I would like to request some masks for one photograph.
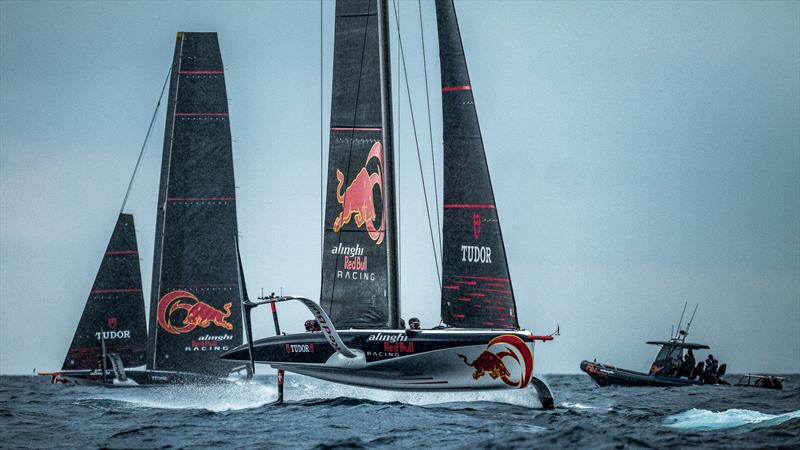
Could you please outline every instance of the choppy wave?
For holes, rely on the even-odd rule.
[[[736,428],[750,425],[765,427],[779,425],[792,419],[800,418],[800,410],[774,415],[743,409],[729,409],[725,411],[716,412],[703,409],[692,409],[667,417],[664,422],[667,426],[678,429],[704,431]]]
[[[41,377],[0,377],[0,447],[9,448],[364,448],[386,449],[427,447],[496,449],[501,448],[658,448],[747,449],[768,446],[776,448],[800,448],[800,375],[787,375],[784,391],[727,387],[602,389],[597,387],[586,375],[552,375],[547,377],[558,406],[553,410],[539,410],[534,390],[484,392],[421,393],[389,392],[336,385],[300,376],[287,376],[286,404],[271,405],[277,396],[275,375],[259,374],[253,382],[226,385],[111,389],[99,386],[54,386]]]

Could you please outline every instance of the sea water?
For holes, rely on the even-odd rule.
[[[389,392],[337,385],[298,376],[287,375],[285,404],[271,405],[277,396],[274,377],[260,375],[252,382],[236,382],[223,386],[182,386],[143,388],[115,388],[51,385],[46,377],[0,377],[0,448],[375,448],[651,448],[800,448],[800,375],[788,375],[783,390],[723,387],[643,388],[596,387],[586,375],[552,375],[543,377],[555,395],[557,408],[543,412],[531,390],[488,392],[420,393]]]

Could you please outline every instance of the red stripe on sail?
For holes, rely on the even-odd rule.
[[[463,314],[454,314],[453,317],[456,318],[462,319],[466,316]]]
[[[460,86],[443,86],[442,88],[442,92],[463,91],[471,91],[471,86],[467,85],[464,85]]]
[[[167,201],[226,201],[235,200],[235,197],[196,197],[192,198],[168,198]]]
[[[469,302],[473,301],[470,298],[466,298],[462,297],[458,299],[461,301]]]
[[[511,294],[512,292],[509,290],[501,290],[489,289],[479,288],[479,290],[489,292],[494,292],[507,294]]]
[[[199,284],[187,283],[177,287],[171,287],[167,289],[163,289],[168,291],[172,290],[181,289],[190,287],[193,288],[198,287],[202,288],[207,287],[238,287],[238,284]]]
[[[142,292],[142,289],[108,289],[106,290],[92,290],[91,292],[92,294],[111,293],[119,293],[138,292]]]
[[[445,204],[444,207],[446,209],[452,209],[456,208],[461,209],[496,209],[496,206],[491,204]]]
[[[206,71],[179,71],[179,74],[183,75],[204,74],[221,74],[225,73],[222,71],[218,71],[208,70]]]
[[[486,280],[499,281],[507,282],[511,280],[505,278],[494,278],[490,277],[474,276],[467,276],[457,275],[455,276],[459,278],[476,279]]]
[[[104,254],[107,255],[119,255],[134,254],[138,254],[139,252],[135,250],[120,250],[118,251],[109,251]]]
[[[219,116],[220,117],[226,117],[230,114],[226,113],[177,113],[174,115],[184,117],[192,117],[196,116],[203,117],[208,117],[210,116],[215,117]]]
[[[330,130],[333,131],[382,131],[382,128],[359,127],[331,127]]]
[[[451,289],[458,290],[461,288],[458,286],[443,286],[444,289]]]

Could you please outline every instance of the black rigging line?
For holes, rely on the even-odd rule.
[[[123,212],[130,194],[131,190],[145,153],[147,146],[161,102],[168,82],[170,78],[172,66],[170,66],[157,103],[153,114],[142,146],[133,172],[120,209],[120,214]]]
[[[322,86],[323,82],[322,75],[322,49],[323,43],[322,12],[323,0],[319,0],[319,223],[320,227],[319,244],[319,254],[320,274],[322,271],[322,262],[324,261],[325,247],[325,173],[323,168],[324,162],[324,150],[323,137],[324,133],[323,128],[325,126],[322,121]]]
[[[393,0],[393,4],[398,35],[399,48],[401,57],[409,107],[416,148],[417,155],[424,196],[430,234],[432,247],[434,254],[434,259],[437,275],[437,279],[441,290],[441,279],[436,251],[435,240],[432,223],[423,170],[421,160],[420,151],[413,109],[413,105],[411,101],[410,89],[408,80],[407,69],[405,61],[402,40],[400,35],[399,20],[397,17],[397,0]]]
[[[397,131],[396,136],[395,158],[396,164],[396,172],[397,176],[395,177],[396,191],[395,197],[396,201],[396,209],[397,213],[395,218],[397,225],[397,255],[398,263],[397,268],[398,278],[402,281],[402,250],[403,246],[402,235],[402,226],[401,222],[402,214],[400,214],[402,197],[402,178],[398,175],[402,173],[401,148],[401,140],[402,136],[401,129],[401,119],[402,107],[401,88],[399,72],[401,66],[400,53],[397,51],[397,73],[396,78],[397,82],[396,89],[397,94],[396,119],[394,126]],[[395,14],[397,25],[399,28],[399,20]],[[399,46],[399,32],[396,46]]]

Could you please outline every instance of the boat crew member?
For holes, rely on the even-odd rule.
[[[712,357],[711,356],[712,361],[711,364],[708,369],[710,380],[715,384],[719,383],[719,379],[717,375],[719,361]]]
[[[715,360],[712,354],[709,354],[705,361],[705,367],[702,376],[702,380],[704,384],[709,384],[713,383],[713,376],[716,371],[716,366],[712,373],[712,365]]]
[[[684,359],[681,371],[681,376],[684,376],[688,378],[691,376],[692,369],[694,368],[696,362],[694,357],[693,350],[689,349]]]
[[[321,331],[321,329],[319,323],[315,320],[313,320],[309,319],[304,322],[304,327],[306,332],[310,332]]]
[[[419,330],[420,328],[420,321],[417,317],[413,317],[408,320],[409,329],[415,330]]]
[[[676,377],[674,378],[680,377],[681,370],[683,366],[683,361],[681,355],[678,355],[671,358],[669,364],[670,368],[668,374],[669,377]]]

